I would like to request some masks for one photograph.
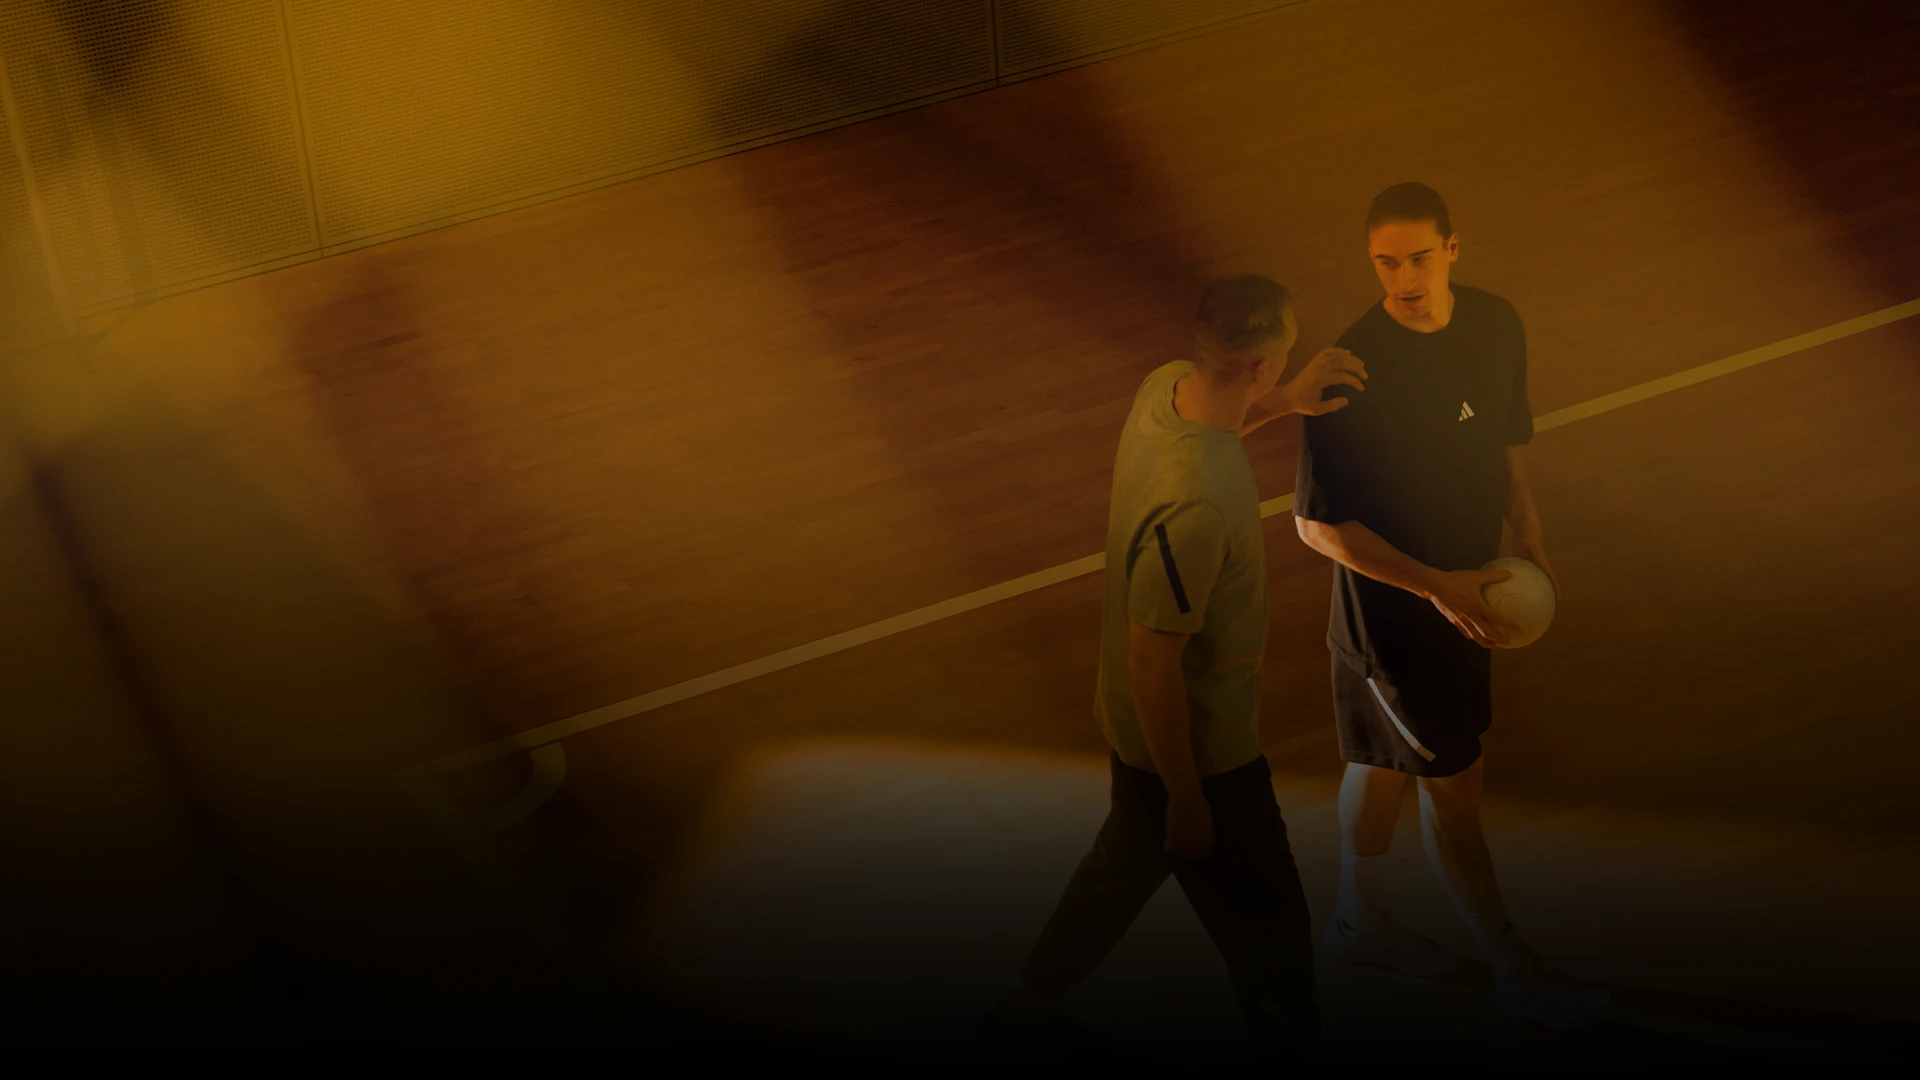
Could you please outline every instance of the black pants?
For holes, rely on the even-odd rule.
[[[1093,973],[1170,874],[1176,878],[1226,962],[1257,1053],[1285,1058],[1319,1054],[1320,1020],[1314,997],[1314,966],[1310,917],[1265,758],[1201,781],[1211,811],[1214,837],[1211,853],[1197,860],[1175,858],[1164,850],[1167,792],[1157,775],[1130,767],[1113,758],[1111,810],[1090,851],[1082,860],[1022,970],[1026,983],[1041,994],[1061,996]]]

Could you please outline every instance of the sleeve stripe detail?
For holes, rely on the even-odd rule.
[[[1154,526],[1163,563],[1177,604],[1182,614],[1188,614],[1192,611],[1173,556],[1164,523],[1158,523]]]

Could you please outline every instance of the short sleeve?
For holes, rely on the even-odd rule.
[[[1137,538],[1129,584],[1129,614],[1131,621],[1152,630],[1190,635],[1203,627],[1209,598],[1228,553],[1228,534],[1223,516],[1213,505],[1201,500],[1183,500],[1151,516]]]
[[[1295,483],[1293,513],[1295,517],[1335,525],[1355,518],[1356,514],[1350,503],[1349,485],[1344,482],[1341,467],[1344,456],[1339,448],[1353,421],[1351,405],[1320,417],[1303,417]],[[1365,347],[1356,348],[1359,336],[1354,326],[1337,340],[1336,347],[1362,353]],[[1352,389],[1334,385],[1323,394],[1323,400],[1333,397],[1353,397]]]
[[[1530,443],[1535,432],[1528,387],[1528,360],[1524,325],[1516,313],[1513,317],[1513,342],[1512,346],[1514,369],[1512,395],[1508,410],[1508,429],[1506,441],[1508,445],[1519,446]]]
[[[1350,493],[1342,475],[1340,454],[1337,449],[1340,431],[1345,426],[1341,411],[1322,416],[1305,418],[1302,427],[1295,486],[1293,512],[1296,517],[1332,525],[1351,520],[1356,516],[1350,504]]]

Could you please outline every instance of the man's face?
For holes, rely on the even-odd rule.
[[[1368,235],[1369,255],[1387,296],[1387,302],[1394,314],[1411,321],[1421,321],[1432,316],[1434,299],[1448,295],[1450,266],[1458,257],[1458,237],[1441,237],[1433,221],[1389,221],[1376,226]]]

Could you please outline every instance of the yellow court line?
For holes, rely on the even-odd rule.
[[[1644,383],[1539,417],[1535,424],[1535,431],[1542,431],[1584,419],[1634,403],[1898,321],[1920,313],[1920,299],[1916,299],[1752,350]]]
[[[1105,554],[1096,554],[722,670],[563,720],[545,725],[430,763],[434,770],[443,775],[610,723],[855,647],[1100,570]]]
[[[429,767],[442,776],[654,710],[1101,570],[1106,556],[1099,553],[725,669],[434,760]],[[1535,431],[1545,431],[1920,314],[1920,298],[1589,400],[1536,418]],[[1292,510],[1292,493],[1261,503],[1263,519]]]

